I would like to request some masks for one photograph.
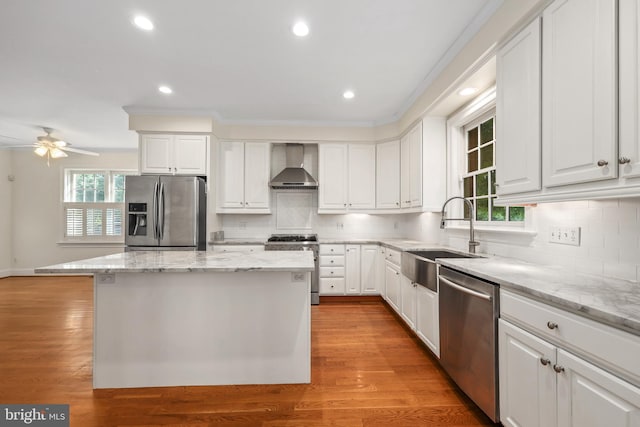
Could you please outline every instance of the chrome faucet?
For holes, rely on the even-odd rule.
[[[469,221],[470,225],[469,253],[475,253],[475,247],[479,245],[479,242],[475,241],[474,234],[474,225],[473,221],[474,217],[474,211],[473,204],[467,199],[463,197],[459,196],[454,196],[445,201],[442,207],[441,216],[441,223],[440,228],[443,229],[445,228],[445,222],[451,220],[456,220]],[[464,218],[445,218],[445,208],[450,201],[455,199],[460,199],[464,201],[469,209],[470,215],[468,219],[463,217]]]

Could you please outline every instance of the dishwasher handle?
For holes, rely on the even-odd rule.
[[[473,290],[457,284],[441,276],[439,276],[440,281],[453,288],[459,291],[488,301],[492,301],[492,296],[490,295]]]

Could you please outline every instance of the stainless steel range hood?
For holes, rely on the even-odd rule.
[[[286,154],[286,167],[271,180],[270,185],[272,189],[317,189],[318,185],[316,180],[304,169],[304,144],[287,144],[285,148]]]

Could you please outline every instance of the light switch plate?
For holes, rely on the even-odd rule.
[[[567,227],[553,226],[549,228],[548,242],[576,246],[580,246],[580,241],[581,227]]]

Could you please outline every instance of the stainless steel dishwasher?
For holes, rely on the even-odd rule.
[[[441,364],[455,382],[494,422],[498,422],[498,411],[497,344],[497,320],[499,312],[499,285],[467,275],[441,265],[439,272],[439,307],[441,358]]]

